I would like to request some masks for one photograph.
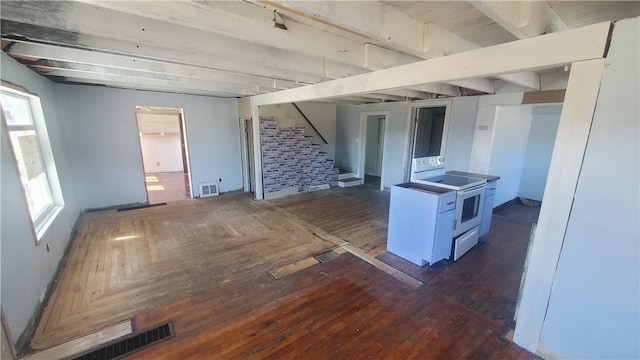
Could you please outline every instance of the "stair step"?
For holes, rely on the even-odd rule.
[[[346,187],[357,186],[363,184],[363,179],[355,177],[350,177],[350,178],[338,180],[338,186],[341,187]]]
[[[342,168],[338,176],[338,179],[341,180],[352,178],[357,178],[355,172],[342,172]]]

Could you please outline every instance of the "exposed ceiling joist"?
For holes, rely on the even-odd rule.
[[[261,2],[285,11],[315,19],[319,19],[323,23],[367,37],[380,44],[406,53],[400,53],[372,44],[365,45],[365,66],[373,70],[377,70],[410,63],[432,58],[480,48],[481,47],[456,35],[449,31],[434,24],[424,24],[390,7],[378,2],[344,2],[266,1]],[[539,90],[540,86],[537,74],[530,72],[516,76],[507,75],[502,79],[532,89]],[[487,82],[476,90],[487,92]],[[370,21],[370,19],[384,19],[381,26],[378,22]]]
[[[239,40],[204,31],[147,18],[128,14],[77,2],[55,2],[36,1],[25,4],[2,3],[2,17],[7,20],[59,30],[111,40],[125,41],[138,46],[149,46],[201,54],[224,59],[246,59],[246,62],[265,67],[310,74],[321,77],[325,80],[345,77],[367,72],[356,67],[299,53],[282,50],[248,41]],[[84,45],[77,39],[67,39],[67,42],[76,42],[78,47]],[[118,22],[108,22],[103,19],[118,19]]]
[[[477,1],[469,1],[475,7],[498,24],[514,35],[519,39],[523,39],[553,32],[567,30],[567,26],[546,1],[533,1],[529,0],[507,1]]]
[[[604,57],[612,23],[606,22],[580,28],[517,41],[419,62],[379,71],[302,87],[250,97],[252,106],[310,100],[323,97],[346,96],[416,85],[461,80],[471,78],[495,76],[500,74],[517,72],[526,69],[544,69],[564,66],[573,62]],[[547,49],[543,53],[538,49]]]
[[[607,12],[591,3],[572,4],[571,13],[558,2],[515,1],[503,4],[492,2],[471,3],[369,1],[365,2],[306,2],[277,0],[213,1],[120,1],[98,0],[48,1],[4,1],[2,5],[1,22],[3,51],[54,80],[87,78],[82,82],[128,87],[119,81],[128,77],[136,88],[150,89],[151,84],[158,85],[158,90],[218,96],[242,96],[295,88],[369,73],[435,58],[479,50],[480,45],[503,44],[516,38],[505,29],[521,32],[519,38],[567,28],[554,11],[558,11],[571,27],[579,16],[584,23],[594,23],[596,19],[617,19],[629,13],[629,6],[613,0]],[[544,87],[561,88],[566,80],[563,72],[537,73],[528,69],[511,73],[495,73],[491,77],[451,78],[435,83],[416,83],[397,88],[376,90],[365,96],[350,95],[348,101],[342,96],[340,101],[366,102],[417,99],[483,93],[508,93],[542,89],[541,79],[544,74]],[[94,78],[106,75],[119,76],[120,79]],[[475,43],[457,34],[474,39]],[[461,88],[476,90],[469,93]]]
[[[294,71],[290,69],[274,68],[263,65],[259,66],[249,60],[245,61],[246,56],[236,59],[213,56],[206,54],[170,49],[154,46],[143,45],[120,40],[101,38],[103,37],[81,34],[70,31],[63,31],[35,25],[26,26],[17,22],[4,20],[0,23],[4,39],[18,38],[24,41],[47,43],[62,46],[129,56],[152,60],[204,67],[251,75],[295,81],[305,84],[315,83],[328,79],[322,75],[316,75]],[[3,2],[2,8],[4,16],[6,6]]]
[[[176,86],[172,84],[160,83],[152,81],[128,81],[124,82],[119,79],[113,79],[113,81],[108,79],[100,79],[65,77],[64,82],[77,84],[96,85],[100,85],[117,88],[137,90],[142,90],[186,94],[207,96],[230,97],[238,96],[234,93],[226,91],[219,91],[215,92],[210,90],[193,89],[176,87]]]
[[[151,60],[128,56],[43,44],[19,42],[12,46],[8,51],[10,55],[18,57],[26,57],[38,59],[46,59],[60,62],[82,64],[107,68],[132,70],[154,74],[162,74],[180,76],[226,83],[259,86],[263,88],[286,89],[301,86],[293,81],[271,79],[266,77],[260,77],[200,67],[171,63],[155,60]]]
[[[369,57],[362,54],[367,50],[361,42],[290,21],[287,32],[274,28],[272,23],[273,11],[244,2],[209,2],[205,3],[175,2],[164,2],[162,7],[150,7],[143,2],[119,1],[98,1],[82,0],[85,4],[106,10],[115,10],[129,15],[165,21],[183,27],[212,32],[241,40],[250,40],[283,50],[325,58],[320,75],[318,66],[310,66],[316,70],[306,71],[312,74],[325,77],[323,80],[339,78],[365,72],[365,69],[376,70],[386,67],[404,64],[396,59],[395,52],[378,53],[373,56],[379,62],[386,64],[382,66],[364,64]],[[445,92],[434,92],[443,95],[449,95],[453,93],[449,88],[443,88]],[[292,71],[305,72],[304,69],[292,67]],[[300,65],[300,61],[289,57],[288,60]],[[230,49],[227,45],[222,44],[218,48]],[[485,91],[487,86],[482,86],[478,91]],[[230,52],[224,56],[234,56]],[[280,62],[286,62],[280,58]]]
[[[204,80],[196,81],[185,81],[180,78],[158,78],[140,77],[135,74],[124,75],[112,73],[100,73],[92,71],[86,71],[75,69],[48,69],[48,74],[52,76],[56,76],[64,78],[70,81],[76,81],[81,78],[86,81],[99,81],[102,83],[118,84],[119,87],[127,87],[138,88],[140,85],[150,89],[153,86],[157,86],[165,91],[184,93],[189,93],[193,91],[199,93],[205,93],[228,94],[246,94],[246,96],[254,95],[267,92],[257,87],[250,87],[238,85],[234,86],[229,84],[219,85]]]
[[[286,32],[274,26],[274,12],[265,8],[243,1],[211,1],[207,2],[167,1],[163,2],[161,6],[150,6],[144,1],[108,1],[80,0],[97,7],[115,10],[122,13],[149,18],[199,30],[223,35],[233,38],[258,43],[279,49],[328,59],[338,62],[355,66],[362,66],[363,52],[362,42],[340,36],[318,29],[293,22],[288,22]]]

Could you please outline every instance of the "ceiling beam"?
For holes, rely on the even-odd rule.
[[[292,81],[308,84],[328,80],[323,75],[319,74],[302,73],[288,69],[274,68],[263,65],[259,66],[255,63],[205,54],[171,49],[106,38],[50,28],[24,24],[4,19],[0,22],[3,39],[10,40],[17,39],[25,41],[53,44],[68,47],[122,55],[138,58],[188,65],[204,67],[232,72]],[[3,2],[2,8],[4,16],[6,6]]]
[[[259,0],[259,2],[296,15],[305,17],[346,32],[385,43],[397,49],[420,57],[424,53],[422,35],[424,25],[416,20],[389,6],[385,5],[378,1],[359,2],[355,1],[281,1]]]
[[[208,96],[225,97],[232,98],[237,97],[237,95],[222,91],[218,92],[193,89],[187,89],[164,84],[152,83],[127,82],[104,80],[80,78],[69,77],[65,77],[63,81],[70,83],[76,84],[97,85],[101,85],[109,87],[125,89],[162,92],[195,95]]]
[[[2,19],[35,26],[41,26],[53,29],[66,31],[76,36],[66,41],[77,46],[83,46],[75,37],[79,34],[127,42],[139,47],[150,46],[206,55],[224,59],[241,59],[256,66],[264,66],[281,70],[312,74],[327,79],[335,79],[360,74],[367,71],[356,67],[300,53],[283,50],[249,41],[234,39],[226,36],[139,16],[124,13],[83,3],[69,2],[29,1],[25,2],[2,2]],[[114,19],[114,21],[105,21],[105,19]]]
[[[273,22],[274,11],[246,2],[164,2],[162,6],[150,7],[143,2],[127,1],[112,1],[80,0],[85,3],[101,8],[113,10],[127,14],[168,22],[177,25],[225,35],[237,39],[256,42],[283,50],[307,54],[363,69],[374,70],[405,64],[396,57],[404,55],[387,49],[387,52],[366,55],[367,46],[359,41],[294,22],[288,22],[286,31],[274,27]],[[346,76],[343,70],[335,70],[336,64],[328,63],[323,74],[329,78],[338,78]],[[450,85],[432,89],[434,93],[453,96],[457,91]],[[377,62],[369,65],[365,63],[367,58],[375,58]],[[486,91],[486,84],[483,84],[477,91]],[[412,63],[421,59],[413,58]],[[471,88],[476,88],[471,84],[466,84]],[[384,63],[384,67],[377,64]]]
[[[384,69],[416,62],[423,60],[423,59],[391,50],[372,44],[364,44],[365,52],[365,66],[370,69],[375,70]],[[490,94],[494,94],[493,82],[487,79],[473,79],[463,81],[450,83],[450,85],[468,88]],[[455,90],[456,94],[459,91]]]
[[[373,70],[378,70],[451,54],[481,48],[478,45],[434,24],[424,24],[396,10],[377,1],[357,2],[283,1],[278,0],[270,1],[266,0],[261,2],[285,11],[319,21],[330,26],[366,37],[377,43],[365,45],[364,54],[364,66]],[[500,79],[536,90],[540,89],[539,77],[534,73],[529,72],[515,76],[505,75]],[[488,92],[488,82],[480,85],[479,91]],[[378,44],[404,52],[405,54],[383,48]],[[384,19],[381,23],[369,21],[371,19]],[[464,87],[473,88],[478,85],[468,84]]]
[[[523,39],[553,32],[566,30],[569,28],[546,1],[519,0],[517,1],[497,1],[475,0],[469,2],[476,8],[519,39]]]
[[[181,1],[163,1],[161,6],[150,6],[146,1],[123,1],[79,0],[97,7],[115,10],[119,12],[149,18],[182,26],[219,34],[234,38],[257,43],[284,50],[291,51],[327,59],[346,64],[361,66],[363,55],[362,42],[354,40],[294,22],[286,22],[287,31],[274,27],[274,12],[264,7],[242,1],[217,1],[203,2]]]
[[[250,94],[265,93],[274,90],[270,87],[264,88],[254,84],[242,84],[227,82],[220,82],[211,80],[196,78],[189,78],[168,74],[143,72],[135,70],[111,68],[91,65],[72,63],[67,63],[46,60],[27,66],[45,76],[70,77],[92,79],[102,79],[104,75],[109,75],[118,76],[129,79],[150,80],[164,81],[169,82],[175,86],[183,86],[187,89],[199,89],[218,92],[223,90],[227,93],[240,97],[246,96]]]
[[[252,106],[311,100],[328,97],[353,95],[422,84],[437,83],[481,77],[488,77],[532,69],[538,70],[559,67],[578,61],[600,58],[604,56],[611,27],[610,21],[576,29],[550,34],[428,60],[355,76],[302,87],[250,97]]]
[[[157,74],[172,75],[191,78],[211,80],[217,82],[259,86],[263,88],[271,88],[277,90],[292,88],[301,85],[292,81],[273,79],[262,77],[246,75],[219,70],[180,64],[170,63],[127,56],[45,44],[18,42],[8,49],[8,54],[18,57],[27,57],[37,59],[46,59],[59,62],[83,64],[114,69],[113,71],[120,69],[134,70],[151,74]],[[72,68],[72,65],[68,64],[65,68]]]
[[[134,74],[125,75],[109,73],[102,73],[73,69],[48,69],[46,73],[50,76],[55,76],[65,78],[81,79],[86,82],[93,81],[101,81],[113,84],[121,84],[124,88],[128,85],[134,86],[145,86],[151,88],[154,86],[164,89],[172,89],[176,92],[184,92],[197,91],[201,93],[222,93],[237,96],[248,96],[266,92],[265,90],[258,87],[250,87],[234,86],[227,84],[222,85],[214,84],[205,80],[193,81],[194,80],[185,81],[182,79],[176,79],[168,77],[164,79],[160,78],[139,77]]]

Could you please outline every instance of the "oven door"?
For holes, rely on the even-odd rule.
[[[456,206],[456,225],[454,231],[454,237],[458,236],[480,224],[482,216],[482,212],[486,188],[486,184],[481,186],[470,189],[458,191]]]

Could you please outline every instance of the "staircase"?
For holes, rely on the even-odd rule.
[[[334,167],[334,161],[326,158],[326,153],[320,151],[320,145],[312,143],[312,136],[305,136],[305,127],[282,126],[283,121],[278,121],[273,117],[260,117],[264,195],[268,199],[303,192],[327,189],[338,185],[338,169]],[[285,120],[286,126],[292,123]]]

